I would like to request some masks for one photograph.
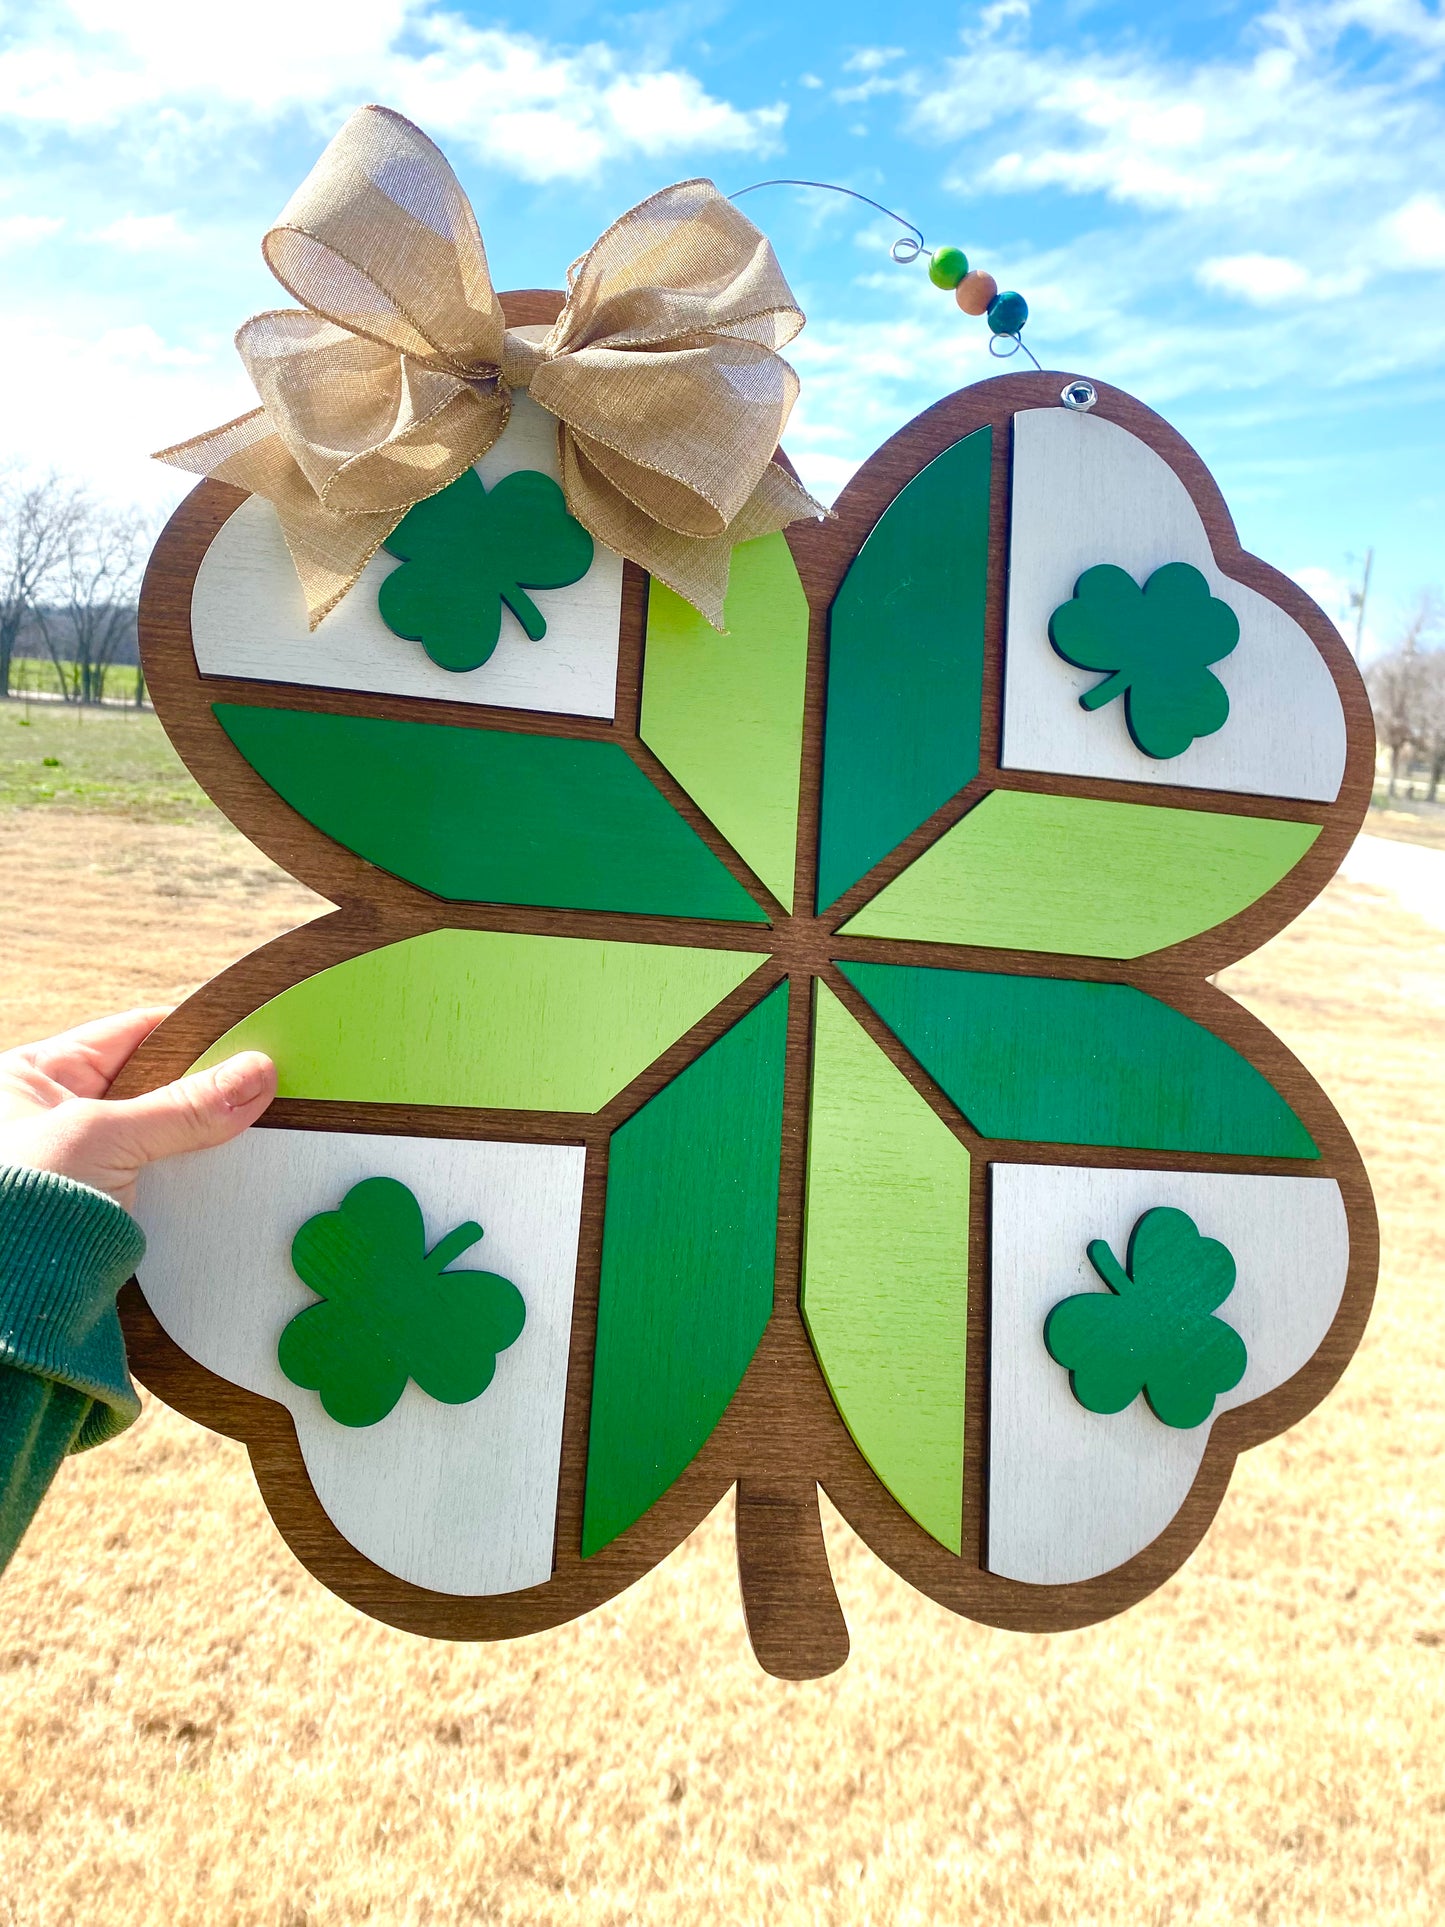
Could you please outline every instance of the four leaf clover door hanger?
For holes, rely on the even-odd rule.
[[[161,535],[140,618],[147,682],[179,753],[240,830],[338,907],[245,958],[168,1018],[127,1075],[137,1089],[249,1046],[276,1058],[281,1095],[262,1124],[232,1144],[148,1171],[138,1203],[149,1251],[123,1308],[135,1372],[181,1411],[244,1440],[277,1525],[309,1569],[363,1611],[419,1632],[481,1640],[546,1629],[630,1586],[735,1489],[742,1599],[754,1652],[775,1675],[809,1678],[841,1664],[849,1641],[829,1576],[818,1491],[913,1586],[977,1622],[1043,1632],[1108,1617],[1173,1575],[1210,1523],[1237,1454],[1310,1410],[1344,1369],[1368,1314],[1377,1247],[1369,1186],[1347,1131],[1304,1066],[1211,980],[1298,914],[1332,875],[1366,808],[1373,746],[1359,677],[1329,622],[1295,585],[1243,550],[1198,457],[1141,403],[1102,386],[1090,413],[1061,407],[1062,375],[1008,375],[950,395],[880,448],[842,493],[835,515],[736,548],[722,631],[571,521],[547,417],[525,397],[478,469],[416,508],[314,631],[269,503],[207,480]],[[508,298],[514,324],[549,319],[532,296]]]

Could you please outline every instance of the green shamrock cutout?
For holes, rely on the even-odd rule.
[[[410,1377],[432,1398],[451,1405],[469,1402],[484,1393],[494,1376],[497,1353],[513,1344],[523,1329],[527,1309],[517,1288],[503,1277],[484,1271],[447,1271],[449,1264],[483,1237],[482,1226],[470,1221],[458,1225],[427,1252],[422,1214],[414,1194],[398,1180],[375,1176],[351,1187],[338,1210],[314,1215],[299,1228],[290,1251],[296,1273],[323,1301],[294,1316],[281,1334],[277,1358],[291,1382],[319,1393],[325,1411],[341,1424],[359,1428],[377,1423],[395,1407]]]
[[[1126,1270],[1103,1239],[1090,1241],[1087,1255],[1111,1295],[1089,1292],[1068,1298],[1053,1308],[1045,1322],[1044,1341],[1054,1361],[1070,1371],[1073,1394],[1086,1409],[1105,1415],[1120,1412],[1142,1391],[1158,1419],[1175,1428],[1190,1429],[1210,1417],[1216,1398],[1238,1384],[1248,1364],[1245,1343],[1233,1328],[1212,1314],[1234,1288],[1236,1262],[1224,1243],[1202,1236],[1185,1211],[1155,1207],[1138,1219],[1130,1236]]]
[[[1080,706],[1091,713],[1122,694],[1127,728],[1138,749],[1160,761],[1178,756],[1198,738],[1218,731],[1229,718],[1229,695],[1207,666],[1230,654],[1239,640],[1239,622],[1229,605],[1211,595],[1206,578],[1190,564],[1173,562],[1153,571],[1142,590],[1125,569],[1109,564],[1089,568],[1078,579],[1072,600],[1055,609],[1048,627],[1054,651],[1076,667],[1110,672],[1080,697]]]
[[[542,472],[524,469],[505,476],[489,492],[471,468],[444,489],[412,506],[382,546],[404,564],[384,579],[378,593],[378,608],[384,622],[398,637],[421,642],[432,660],[449,671],[476,670],[491,657],[499,641],[502,603],[511,608],[531,641],[543,638],[547,622],[525,589],[566,587],[584,577],[594,560],[593,537],[569,512],[560,485]]]

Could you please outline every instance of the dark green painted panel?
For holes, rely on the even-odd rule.
[[[215,715],[248,763],[305,819],[366,860],[444,899],[766,922],[766,915],[616,743],[251,706],[215,704]]]
[[[1167,1005],[1130,986],[850,962],[839,967],[980,1133],[985,1137],[1239,1155],[1315,1158],[1319,1152],[1308,1132],[1279,1092],[1231,1046]]]
[[[613,1135],[609,1159],[582,1549],[590,1557],[638,1519],[678,1478],[712,1432],[743,1377],[773,1308],[788,986],[781,985]]]
[[[817,908],[826,908],[978,772],[988,546],[992,430],[982,429],[945,450],[905,486],[870,533],[848,571],[831,610]]]

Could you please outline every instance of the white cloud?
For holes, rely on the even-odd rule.
[[[346,90],[385,54],[406,21],[406,0],[307,0],[251,0],[243,22],[212,8],[195,7],[186,0],[137,0],[121,9],[106,0],[25,0],[12,11],[8,41],[0,60],[0,99],[6,103],[6,118],[75,131],[111,127],[143,109],[188,102],[223,117],[237,105],[269,114]]]
[[[889,76],[883,70],[903,58],[906,50],[898,47],[871,47],[857,51],[843,63],[843,71],[866,76],[860,82],[833,90],[832,98],[840,104],[856,104],[885,94],[910,94],[917,91],[918,82],[913,74]]]
[[[968,159],[948,181],[958,192],[1058,190],[1095,195],[1150,211],[1206,211],[1247,222],[1400,180],[1405,154],[1427,175],[1445,165],[1445,121],[1422,83],[1434,65],[1382,48],[1376,59],[1350,67],[1335,57],[1334,39],[1359,25],[1418,44],[1431,22],[1406,0],[1374,6],[1281,8],[1252,22],[1247,52],[1205,60],[1173,60],[1139,43],[1113,48],[1032,44],[1011,30],[1024,15],[987,10],[992,20],[965,35],[965,52],[918,86],[908,125],[916,134],[963,147]],[[977,140],[987,129],[991,154]]]
[[[1310,9],[1304,17],[1332,36],[1350,26],[1356,26],[1381,39],[1397,39],[1420,48],[1445,51],[1445,18],[1437,11],[1430,11],[1417,0],[1332,0],[1332,4]]]
[[[191,245],[191,239],[181,227],[175,213],[144,215],[128,213],[118,217],[94,232],[89,238],[128,253],[146,253],[159,250],[169,250]]]
[[[818,450],[803,448],[798,450],[793,458],[804,484],[812,493],[830,501],[853,476],[860,464],[857,459],[832,455]]]
[[[1013,23],[1023,24],[1029,21],[1031,14],[1029,0],[992,0],[992,4],[985,6],[979,15],[977,31],[981,36],[991,35],[1003,26]]]
[[[91,352],[97,362],[117,368],[196,368],[212,365],[212,355],[168,341],[154,328],[145,323],[105,331],[96,339]]]
[[[48,284],[10,273],[0,309],[0,361],[37,370],[37,378],[7,392],[5,442],[27,461],[70,467],[122,499],[172,499],[187,485],[146,453],[254,406],[254,394],[231,344],[230,329],[247,311],[277,299],[256,255],[255,238],[272,212],[276,156],[314,151],[357,103],[379,98],[417,119],[459,163],[479,157],[532,181],[590,179],[609,162],[638,159],[662,179],[667,156],[686,154],[690,173],[708,153],[765,153],[778,141],[787,109],[779,104],[738,105],[711,89],[679,58],[609,37],[564,47],[528,34],[474,28],[450,0],[250,0],[244,19],[179,0],[0,0],[0,128],[13,158],[9,188],[0,190],[0,248],[16,249],[67,228],[68,254],[52,248]],[[67,208],[69,224],[27,210],[54,204]]]
[[[617,78],[605,91],[604,102],[612,133],[619,144],[629,141],[643,154],[656,155],[694,145],[726,151],[766,152],[775,150],[787,110],[782,104],[743,113],[726,103],[713,99],[690,73],[655,72]]]
[[[1400,207],[1382,223],[1382,239],[1396,261],[1405,266],[1427,268],[1445,268],[1445,205],[1437,195],[1420,193]]]
[[[1445,303],[1410,295],[1382,330],[1357,297],[1410,269],[1445,268],[1445,199],[1420,184],[1445,177],[1445,127],[1436,80],[1445,67],[1445,31],[1436,58],[1431,15],[1406,0],[1370,6],[1284,0],[1248,21],[1235,50],[1178,59],[1138,36],[1047,41],[1023,4],[994,5],[977,14],[954,61],[889,69],[890,83],[913,96],[902,110],[904,132],[950,155],[943,181],[964,203],[929,239],[959,241],[980,265],[1028,297],[1032,317],[1026,339],[1050,367],[1102,374],[1164,406],[1188,396],[1252,414],[1256,426],[1321,406],[1363,407],[1372,384],[1391,379],[1430,380],[1445,358]],[[912,323],[935,347],[918,346],[920,375],[892,390],[900,411],[940,385],[934,373],[952,361],[955,316],[916,307]],[[1056,245],[1023,247],[1008,236],[1057,228],[1060,194],[1089,198]],[[1012,213],[1007,195],[1027,193],[1052,201]]]
[[[1306,294],[1312,289],[1310,273],[1297,262],[1286,257],[1259,253],[1246,254],[1208,259],[1200,265],[1195,276],[1204,289],[1236,296],[1256,306],[1272,306]]]
[[[874,73],[902,58],[906,50],[899,47],[870,47],[858,50],[844,62],[844,71],[863,73]]]
[[[366,98],[382,99],[421,122],[433,135],[533,181],[582,177],[612,158],[635,154],[655,157],[687,149],[764,154],[775,148],[787,109],[782,103],[745,109],[713,96],[687,70],[638,62],[603,41],[561,50],[531,35],[475,26],[434,0],[250,0],[243,20],[184,0],[135,0],[122,10],[103,0],[31,0],[19,8],[0,62],[0,117],[36,132],[96,134],[129,124],[145,134],[161,116],[168,134],[215,139],[241,121],[271,122],[297,111],[330,120]]]
[[[1276,280],[1306,286],[1293,302],[1199,298],[1195,289],[1201,261],[1230,264],[1247,287],[1263,278],[1255,262],[1199,246],[1201,224],[1209,234],[1230,227],[1202,214],[1138,217],[1132,211],[1104,225],[1081,224],[1070,237],[1047,249],[998,239],[988,248],[960,222],[934,237],[958,241],[1005,286],[1021,289],[1032,308],[1025,339],[1049,370],[1104,378],[1171,414],[1203,424],[1230,450],[1290,445],[1291,423],[1309,421],[1317,445],[1323,417],[1334,421],[1343,446],[1370,432],[1367,416],[1379,403],[1379,381],[1404,378],[1424,399],[1435,394],[1445,355],[1445,305],[1427,301],[1402,304],[1395,324],[1381,331],[1351,294],[1365,271],[1342,255],[1340,233],[1320,234],[1316,262],[1281,248],[1251,250],[1273,265]],[[886,264],[887,231],[871,222],[867,230],[879,267],[854,279],[846,313],[868,312],[867,320],[836,323],[818,299],[807,329],[789,352],[804,378],[803,397],[786,434],[789,453],[800,463],[823,456],[835,466],[811,473],[820,489],[942,392],[1025,364],[989,359],[987,329],[963,316],[920,273]],[[1326,488],[1321,455],[1312,453],[1292,473],[1256,458],[1236,457],[1228,491],[1236,510],[1260,527],[1311,487],[1350,496],[1347,465]],[[1311,222],[1288,238],[1316,243]],[[1003,216],[997,204],[986,215],[997,237]],[[1304,547],[1301,562],[1323,559]]]
[[[473,28],[456,16],[435,10],[413,20],[413,28],[433,50],[420,57],[390,58],[387,99],[438,138],[470,147],[482,157],[534,181],[585,176],[612,157],[636,152],[653,158],[688,148],[764,154],[774,150],[787,110],[783,104],[745,111],[710,96],[693,75],[671,69],[632,72],[625,57],[601,42],[563,55],[526,36]]]
[[[1386,647],[1378,620],[1378,595],[1373,589],[1366,600],[1364,622],[1360,622],[1359,595],[1364,564],[1356,561],[1353,571],[1347,574],[1326,566],[1301,566],[1289,571],[1293,578],[1319,605],[1335,624],[1351,651],[1355,651],[1357,626],[1359,630],[1359,660],[1366,663]]]
[[[825,84],[821,77],[811,72],[805,72],[799,78],[799,84],[807,89],[821,89]]]
[[[1357,592],[1358,582],[1333,569],[1323,566],[1304,566],[1293,571],[1293,579],[1312,597],[1337,625],[1343,627],[1347,620],[1351,620],[1352,596]]]
[[[0,217],[0,247],[21,246],[44,239],[61,231],[65,224],[61,218],[19,214]]]
[[[149,459],[149,451],[254,407],[254,394],[227,337],[204,348],[173,340],[144,325],[86,331],[55,324],[53,318],[0,314],[0,362],[32,371],[33,379],[9,385],[6,404],[6,441],[30,467],[63,469],[85,479],[100,495],[160,505],[176,502],[189,485],[188,479]]]

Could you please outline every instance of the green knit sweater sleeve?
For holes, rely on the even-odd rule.
[[[101,1444],[133,1423],[141,1407],[127,1370],[115,1299],[144,1254],[145,1239],[136,1222],[112,1198],[63,1176],[0,1165],[0,1570],[4,1567],[66,1454]]]

